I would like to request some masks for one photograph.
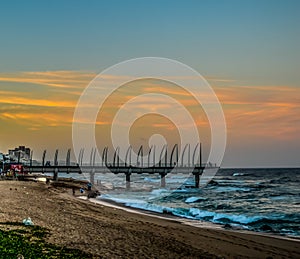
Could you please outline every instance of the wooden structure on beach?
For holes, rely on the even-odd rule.
[[[199,188],[200,177],[207,165],[202,165],[202,149],[201,144],[197,143],[191,155],[191,148],[189,144],[186,144],[179,160],[178,147],[177,143],[172,149],[169,158],[167,152],[167,146],[165,145],[159,153],[159,162],[156,164],[156,153],[155,155],[156,147],[152,146],[146,156],[143,155],[143,146],[141,146],[138,152],[136,161],[132,162],[132,147],[130,146],[127,150],[125,157],[125,161],[121,161],[119,154],[120,148],[115,149],[112,161],[108,161],[108,147],[105,147],[102,152],[102,158],[99,164],[95,161],[97,149],[93,148],[90,154],[90,159],[89,163],[83,163],[84,149],[79,150],[78,163],[71,163],[70,158],[71,150],[69,149],[67,153],[65,164],[59,164],[58,159],[58,151],[57,149],[54,156],[53,165],[45,161],[46,154],[46,150],[44,151],[41,164],[39,165],[32,165],[32,159],[29,165],[26,166],[26,170],[30,173],[53,173],[53,180],[57,180],[59,173],[84,173],[90,175],[90,182],[94,184],[95,174],[102,173],[124,174],[126,181],[126,189],[130,188],[131,176],[133,174],[159,174],[161,179],[161,187],[166,187],[166,182],[165,177],[171,173],[193,174],[195,181],[195,188]],[[213,168],[212,163],[208,167]],[[185,158],[186,163],[183,162]]]

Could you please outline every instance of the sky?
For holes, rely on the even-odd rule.
[[[300,28],[300,1],[268,1],[264,0],[226,1],[191,1],[129,1],[11,1],[1,1],[0,8],[0,153],[21,144],[33,148],[37,160],[46,147],[51,154],[57,147],[62,153],[72,146],[72,120],[77,101],[87,85],[99,73],[110,66],[129,59],[141,57],[164,57],[179,61],[193,68],[207,80],[217,95],[223,108],[227,126],[227,144],[222,167],[293,167],[300,166],[299,152],[300,148]],[[159,82],[144,81],[134,86],[120,89],[109,99],[103,116],[98,116],[96,132],[100,143],[104,144],[110,133],[110,122],[122,103],[139,94],[161,91],[174,97],[186,107],[197,123],[202,140],[209,146],[209,125],[201,108],[193,109],[193,100],[178,92],[176,87]],[[147,140],[153,134],[160,133],[167,136],[176,136],[170,141],[177,142],[178,136],[170,120],[151,113],[148,118],[143,117],[134,124],[130,137],[133,145],[145,144],[142,140]],[[153,99],[141,101],[137,109],[162,105]]]

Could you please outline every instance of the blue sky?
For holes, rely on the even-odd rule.
[[[288,81],[292,84],[297,84],[299,77],[298,71],[300,56],[299,48],[300,42],[300,30],[299,1],[223,1],[218,1],[57,1],[10,1],[2,2],[0,10],[1,42],[1,71],[8,71],[70,69],[76,69],[99,70],[126,59],[142,56],[161,56],[179,60],[190,65],[205,74],[215,74],[238,78],[245,80],[250,80],[282,83],[284,76],[284,82]]]

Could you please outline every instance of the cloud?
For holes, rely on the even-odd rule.
[[[48,107],[65,107],[74,108],[76,103],[71,101],[58,101],[54,100],[38,99],[29,98],[10,96],[12,97],[0,97],[0,103],[5,104],[12,104],[27,105],[31,106]]]
[[[239,135],[245,136],[255,136],[259,137],[289,140],[295,139],[299,135],[300,127],[300,122],[299,118],[300,110],[300,87],[284,86],[233,86],[231,87],[216,87],[216,91],[223,106],[229,131],[232,136],[238,132]]]
[[[215,83],[233,83],[238,81],[234,79],[225,78],[222,78],[215,76],[204,76],[204,77],[208,82]]]
[[[177,128],[172,124],[160,123],[153,123],[153,125],[151,126],[158,128],[164,128],[168,130],[173,130]]]
[[[0,73],[0,82],[28,83],[33,84],[41,85],[58,88],[81,88],[94,78],[96,74],[95,73],[80,71],[43,71],[39,72],[27,72],[5,73]]]
[[[144,87],[144,91],[148,93],[160,93],[168,95],[172,95],[183,96],[191,96],[191,94],[185,90],[178,87],[174,88],[176,87],[170,88],[172,87],[159,87],[156,85],[152,86],[148,86],[150,84],[148,84],[147,83],[147,87]]]
[[[73,115],[72,111],[65,111],[63,112],[53,111],[51,112],[34,113],[30,112],[0,112],[0,121],[4,122],[9,121],[14,121],[15,124],[22,126],[23,130],[25,126],[25,128],[31,130],[39,130],[45,127],[58,127],[65,126],[69,127],[73,124]],[[97,126],[102,125],[110,125],[110,122],[97,120],[96,123]],[[74,121],[74,122],[82,124],[91,124],[88,120],[83,119],[79,121]]]
[[[53,126],[66,125],[71,126],[73,112],[81,93],[91,80],[95,77],[96,73],[88,71],[67,71],[40,71],[30,72],[0,73],[0,83],[5,86],[0,89],[0,113],[2,121],[10,120],[23,125],[27,125],[28,129],[35,130],[47,125]],[[291,86],[241,85],[236,81],[232,79],[207,76],[206,78],[212,85],[223,107],[227,123],[229,134],[234,135],[294,139],[300,131],[300,123],[299,119],[300,109],[300,88]],[[159,93],[170,96],[177,100],[191,113],[199,127],[208,127],[208,121],[199,104],[188,92],[179,87],[159,80],[148,79],[146,80],[139,80],[121,87],[108,98],[104,104],[102,114],[96,125],[109,125],[114,115],[122,105],[136,96],[147,93]],[[135,105],[136,110],[147,110],[153,112],[163,109],[172,109],[172,106],[161,100],[142,98]],[[106,81],[108,86],[118,84],[122,78],[130,81],[130,77],[122,75],[118,76],[105,74],[100,77]],[[33,84],[38,87],[36,91],[28,90],[27,84]],[[158,123],[153,122],[153,127],[164,127]],[[94,92],[101,97],[101,88]],[[89,123],[85,120],[80,123]],[[9,86],[4,85],[8,82]],[[186,78],[191,80],[194,78]]]

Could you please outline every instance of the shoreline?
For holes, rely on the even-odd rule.
[[[276,238],[281,239],[293,241],[300,242],[300,237],[295,236],[289,236],[281,235],[274,233],[258,232],[241,228],[225,228],[225,225],[206,221],[190,219],[184,217],[180,217],[172,214],[166,214],[147,210],[133,207],[127,206],[121,203],[116,202],[112,200],[106,199],[89,198],[89,199],[85,196],[78,196],[77,198],[85,201],[90,202],[96,206],[101,205],[125,211],[131,213],[143,215],[152,217],[164,220],[174,221],[180,224],[186,225],[198,228],[209,229],[232,232],[241,233],[252,235],[256,235],[266,237]]]
[[[47,238],[47,242],[70,248],[74,248],[92,254],[94,258],[114,258],[118,257],[127,258],[139,258],[143,257],[154,258],[231,258],[235,257],[252,258],[265,258],[269,257],[276,258],[300,258],[300,242],[293,240],[283,239],[271,236],[265,236],[222,229],[211,229],[183,224],[177,220],[149,215],[143,212],[135,213],[118,208],[104,206],[108,204],[97,204],[72,196],[71,189],[48,186],[43,183],[12,181],[0,181],[0,222],[22,222],[23,218],[31,217],[34,224],[48,229],[50,234]]]

